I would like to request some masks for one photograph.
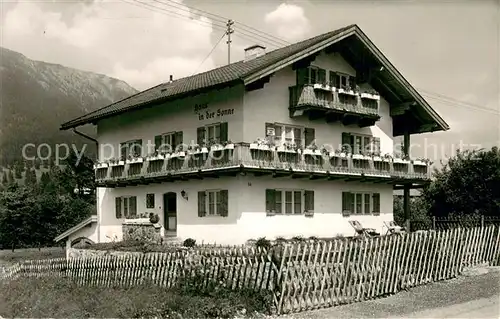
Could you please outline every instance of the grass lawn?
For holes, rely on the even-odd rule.
[[[16,249],[13,253],[10,249],[0,250],[0,265],[8,265],[13,264],[22,260],[30,260],[45,259],[65,257],[66,255],[65,249],[58,247],[51,247],[47,248],[42,248],[39,250],[38,248]]]

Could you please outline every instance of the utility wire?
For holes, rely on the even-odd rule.
[[[224,32],[221,37],[214,46],[208,54],[198,66],[195,71],[194,71],[192,75],[194,75],[196,74],[198,70],[203,64],[211,55],[220,43],[225,36],[226,36],[227,32]]]

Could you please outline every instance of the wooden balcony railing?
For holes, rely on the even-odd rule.
[[[362,119],[369,119],[376,122],[380,119],[379,112],[379,100],[364,98],[359,94],[353,92],[345,93],[339,93],[339,91],[334,89],[329,90],[315,89],[314,85],[305,85],[303,86],[297,86],[289,87],[290,103],[290,108],[292,115],[294,110],[310,110],[323,111],[326,113],[337,113],[341,115],[352,115]]]
[[[103,184],[110,182],[165,177],[187,176],[194,173],[198,179],[203,174],[217,174],[231,170],[243,170],[263,173],[276,173],[280,175],[307,176],[313,174],[319,177],[323,176],[365,180],[381,180],[394,181],[411,180],[426,181],[430,179],[430,170],[428,164],[409,161],[395,160],[357,156],[348,156],[344,157],[306,150],[299,152],[278,150],[246,143],[238,143],[231,149],[225,149],[214,152],[193,154],[186,152],[184,157],[149,158],[134,162],[123,162],[109,166],[96,166],[96,183]]]

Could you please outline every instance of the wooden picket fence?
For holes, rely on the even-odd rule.
[[[287,244],[274,247],[268,250],[249,247],[220,248],[157,253],[113,256],[109,255],[82,259],[54,259],[22,262],[6,269],[0,278],[9,278],[54,276],[70,278],[82,285],[123,286],[150,284],[165,287],[188,285],[200,290],[216,286],[237,289],[267,290],[273,294],[278,313],[297,312],[375,298],[418,285],[454,277],[461,273],[464,268],[484,263],[500,266],[500,234],[498,226],[492,225],[487,227],[457,228],[441,231],[427,231],[370,238],[338,238],[328,241],[319,241],[312,243]]]

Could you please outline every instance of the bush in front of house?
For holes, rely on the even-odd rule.
[[[272,306],[272,296],[266,292],[257,292],[250,290],[231,291],[227,289],[199,292],[182,289],[169,289],[147,284],[127,288],[119,287],[108,287],[80,286],[67,279],[44,277],[46,278],[21,278],[6,282],[0,283],[0,303],[1,315],[10,318],[143,318],[233,318],[238,314],[269,313]]]
[[[272,244],[270,240],[269,240],[264,237],[260,237],[262,238],[258,238],[255,243],[255,247],[267,249],[271,248]]]
[[[185,247],[191,248],[196,246],[196,240],[192,238],[188,238],[184,240],[183,245]]]

